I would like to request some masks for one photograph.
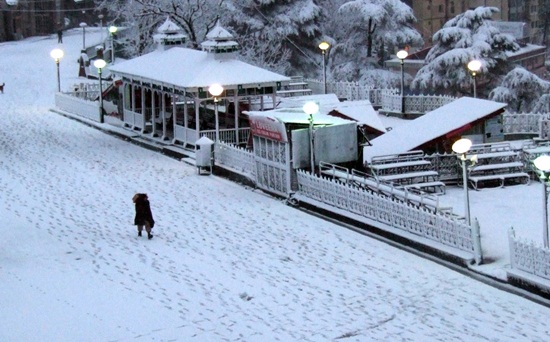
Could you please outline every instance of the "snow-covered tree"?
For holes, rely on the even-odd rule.
[[[492,90],[489,95],[489,99],[500,102],[508,103],[508,110],[517,113],[534,111],[550,112],[550,96],[547,95],[550,90],[550,82],[544,81],[534,74],[518,66],[509,72],[502,80],[499,86]]]
[[[340,30],[335,32],[336,43],[331,52],[332,72],[335,78],[355,81],[368,78],[369,70],[380,68],[380,62],[384,61],[387,55],[407,46],[420,46],[423,42],[421,36],[412,26],[416,20],[411,8],[399,0],[355,0],[343,2],[337,13]]]
[[[321,8],[312,0],[229,0],[224,2],[228,10],[221,21],[228,24],[239,41],[244,55],[251,59],[254,64],[275,69],[280,72],[284,70],[288,73],[309,74],[311,70],[317,70],[320,63],[318,46],[320,42],[321,32],[319,24],[322,17]]]
[[[414,89],[434,91],[441,93],[462,94],[471,92],[471,77],[467,68],[467,64],[474,59],[479,60],[482,64],[478,79],[489,88],[503,75],[509,70],[510,66],[507,60],[506,52],[515,51],[520,48],[511,35],[501,33],[498,28],[491,24],[491,16],[499,11],[495,7],[479,7],[473,10],[469,10],[448,21],[432,38],[434,43],[425,60],[425,66],[420,69],[412,83]]]
[[[122,0],[118,1],[106,0],[96,0],[97,7],[108,11],[114,22],[119,26],[125,27],[126,31],[122,39],[116,41],[124,47],[128,55],[132,56],[139,55],[150,50],[153,43],[152,36],[157,28],[169,17],[183,29],[188,37],[189,47],[198,48],[208,32],[216,23],[219,17],[223,0]]]

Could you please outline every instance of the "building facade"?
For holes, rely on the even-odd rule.
[[[476,8],[480,6],[491,7],[495,7],[500,10],[493,19],[499,21],[522,22],[526,24],[525,37],[526,42],[544,45],[548,45],[548,32],[550,24],[550,18],[544,14],[546,9],[550,4],[550,0],[405,0],[404,2],[413,9],[414,14],[417,19],[416,28],[421,34],[425,42],[425,46],[431,46],[433,34],[439,30],[446,22],[455,16],[468,10]]]
[[[9,41],[22,39],[28,37],[52,34],[56,32],[60,29],[65,29],[78,27],[81,22],[85,22],[89,25],[95,25],[99,21],[98,14],[100,13],[95,10],[95,5],[93,0],[2,0],[0,3],[0,41]]]

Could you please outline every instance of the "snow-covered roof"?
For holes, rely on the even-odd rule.
[[[158,33],[167,34],[169,34],[180,33],[184,31],[175,23],[168,17],[164,23],[156,29]]]
[[[116,64],[110,67],[111,72],[117,75],[145,80],[185,89],[208,88],[211,84],[218,83],[227,89],[236,89],[238,85],[252,85],[257,86],[282,82],[290,81],[290,78],[246,63],[233,58],[217,59],[207,52],[180,47],[174,47],[163,51],[158,50],[124,62]]]
[[[524,46],[520,46],[520,49],[514,52],[510,51],[507,51],[506,54],[509,57],[520,56],[524,54],[529,53],[536,51],[540,51],[544,54],[546,47],[544,46],[532,44],[525,44]]]
[[[233,35],[226,30],[217,23],[215,27],[211,30],[210,30],[206,36],[207,40],[213,40],[217,41],[222,40],[231,40],[233,39]]]
[[[348,101],[340,102],[333,106],[333,110],[353,120],[357,121],[359,125],[366,125],[381,132],[386,132],[385,126],[380,119],[377,113],[373,107],[370,101],[366,100],[361,100],[359,101]]]
[[[299,108],[281,108],[265,111],[244,111],[245,114],[252,116],[263,116],[270,117],[284,123],[293,123],[308,124],[309,115],[305,113],[301,107]],[[321,112],[313,115],[313,120],[315,125],[330,125],[347,124],[351,121],[340,118],[327,115]]]
[[[237,47],[240,45],[235,41],[219,41],[209,40],[201,43],[201,47],[205,48],[208,47]]]
[[[238,50],[239,46],[237,42],[233,40],[233,35],[228,31],[219,25],[219,22],[217,22],[215,27],[209,31],[206,36],[207,40],[201,43],[201,46],[204,51],[215,53],[219,53],[226,58],[230,58],[232,56],[226,57],[228,52],[234,52]]]
[[[398,126],[386,133],[376,138],[371,141],[372,146],[368,146],[364,147],[364,158],[363,162],[369,162],[374,156],[389,155],[401,153],[413,150],[428,142],[457,130],[471,123],[481,119],[501,110],[508,104],[468,97],[462,97],[433,111],[429,112],[418,118]]]
[[[157,33],[153,35],[154,41],[158,44],[162,42],[162,41],[183,42],[187,39],[187,36],[181,28],[168,17],[164,23],[157,29]]]
[[[318,104],[320,108],[320,112],[328,113],[335,106],[341,103],[337,96],[334,94],[317,94],[315,95],[310,95],[298,96],[286,97],[280,98],[280,103],[276,106],[279,108],[302,108],[306,102],[314,102]]]

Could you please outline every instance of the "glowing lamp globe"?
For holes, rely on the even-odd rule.
[[[401,50],[399,51],[398,51],[396,55],[397,55],[398,58],[402,60],[406,58],[407,58],[408,54],[409,53],[405,50]]]
[[[543,171],[549,171],[550,169],[550,156],[546,155],[541,155],[534,160],[533,163],[538,170]]]
[[[212,84],[209,88],[208,90],[211,95],[215,97],[217,97],[221,95],[224,89],[220,84]]]
[[[106,66],[106,62],[102,59],[98,59],[93,62],[94,66],[98,69],[102,69]]]
[[[57,61],[64,57],[64,51],[58,48],[54,49],[50,52],[50,55],[53,59]]]
[[[458,140],[452,145],[452,149],[455,153],[459,154],[463,154],[469,151],[472,145],[472,141],[471,140],[466,138],[463,138]]]

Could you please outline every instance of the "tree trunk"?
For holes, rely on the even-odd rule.
[[[375,31],[376,25],[373,25],[372,23],[372,19],[369,18],[367,32],[367,57],[372,57],[372,50],[373,38],[373,34]]]

